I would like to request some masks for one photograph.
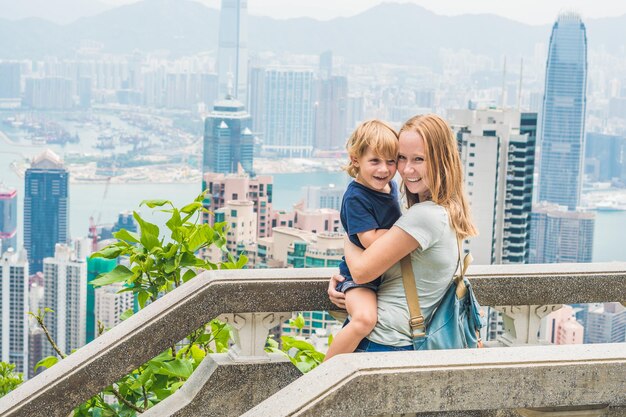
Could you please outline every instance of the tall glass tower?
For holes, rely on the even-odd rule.
[[[253,164],[254,138],[250,129],[251,125],[250,115],[245,110],[243,104],[230,97],[223,100],[216,101],[213,110],[205,120],[203,156],[203,174],[208,172],[217,173],[237,173],[239,165],[250,175],[254,177]]]
[[[218,45],[218,56],[217,60],[219,89],[219,100],[228,95],[232,95],[243,103],[247,103],[248,52],[247,45],[248,30],[247,13],[247,0],[221,0],[221,6]]]
[[[587,66],[587,42],[585,26],[579,15],[572,13],[564,13],[559,16],[553,27],[550,42],[546,71],[542,121],[542,141],[539,183],[539,200],[566,206],[571,210],[575,210],[579,203],[582,182],[586,100]]]
[[[24,245],[27,251],[29,262],[29,270],[31,274],[43,271],[43,258],[54,256],[56,243],[67,243],[69,236],[69,173],[64,167],[60,158],[52,150],[47,150],[34,158],[30,168],[26,170],[25,179],[24,210]]]

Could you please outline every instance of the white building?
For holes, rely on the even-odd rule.
[[[254,210],[255,205],[252,201],[244,200],[231,200],[226,202],[225,206],[215,211],[215,222],[226,222],[228,226],[226,246],[229,253],[236,257],[243,252],[248,256],[248,266],[253,268],[255,261],[257,234],[257,215]],[[218,262],[221,255],[217,249],[213,247],[209,249],[209,258],[214,262]]]
[[[124,288],[123,283],[115,283],[101,287],[95,289],[95,312],[96,320],[101,322],[107,330],[112,328],[121,322],[121,315],[129,309],[133,308],[133,292],[127,292],[117,293]]]
[[[0,357],[2,361],[17,365],[15,371],[24,373],[25,378],[28,378],[28,318],[27,314],[29,310],[28,299],[28,281],[29,271],[26,251],[23,249],[17,252],[10,248],[0,257],[0,278],[1,282],[0,289]]]
[[[345,191],[345,188],[337,186],[333,184],[329,184],[328,186],[307,186],[302,188],[305,196],[305,205],[307,209],[317,209],[326,208],[340,211],[343,195]]]
[[[530,232],[530,216],[532,209],[533,178],[537,121],[536,113],[521,113],[516,110],[484,109],[482,110],[448,110],[448,118],[461,146],[462,161],[464,165],[465,182],[474,220],[480,234],[472,239],[464,246],[471,251],[477,264],[527,263],[529,258]]]
[[[87,276],[87,265],[84,258],[78,258],[74,250],[65,244],[55,244],[55,257],[45,258],[43,262],[44,286],[44,299],[41,307],[51,308],[54,312],[46,314],[44,322],[60,350],[68,354],[74,349],[82,347],[86,342]],[[43,349],[43,356],[57,355],[50,345],[45,345]]]
[[[265,70],[264,79],[264,119],[265,125],[263,149],[272,152],[285,156],[302,157],[309,157],[313,150],[314,117],[313,112],[313,73],[312,69],[286,68],[271,68]]]

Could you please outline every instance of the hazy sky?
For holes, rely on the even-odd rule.
[[[593,18],[626,15],[626,1],[622,0],[393,0],[397,2],[410,2],[415,3],[438,14],[453,15],[472,13],[490,13],[531,24],[545,24],[553,22],[560,11],[571,10],[578,12],[585,18]],[[307,16],[323,20],[329,19],[340,16],[350,16],[356,14],[383,2],[382,0],[248,0],[249,14],[271,16],[278,18],[285,18]],[[196,0],[214,8],[219,8],[220,0]],[[138,0],[100,0],[110,4],[121,4],[134,2]]]

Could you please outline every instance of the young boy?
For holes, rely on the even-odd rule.
[[[384,122],[377,120],[371,120],[362,123],[352,134],[346,145],[350,160],[345,168],[349,175],[355,179],[349,184],[343,197],[341,212],[341,223],[351,242],[364,249],[389,229],[401,215],[396,184],[392,180],[396,172],[396,163],[398,143],[398,136],[394,129]],[[369,334],[377,323],[377,305],[376,292],[381,281],[380,277],[366,284],[356,284],[352,279],[344,258],[340,266],[340,273],[346,280],[338,285],[337,290],[346,293],[346,308],[350,316],[350,321],[335,337],[327,352],[325,361],[337,354],[353,352],[361,340]]]

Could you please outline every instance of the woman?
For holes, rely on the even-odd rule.
[[[383,274],[383,280],[378,291],[378,322],[370,335],[359,344],[356,351],[412,350],[412,344],[408,305],[406,300],[399,261],[410,252],[413,270],[423,315],[428,318],[447,288],[458,265],[457,237],[461,239],[476,235],[477,231],[472,222],[468,203],[463,188],[463,176],[457,143],[448,124],[437,115],[420,115],[410,119],[401,128],[399,137],[398,170],[402,178],[409,209],[389,231],[364,250],[345,240],[345,258],[354,281],[360,284],[369,282]],[[328,293],[332,302],[340,307],[344,306],[343,294],[335,291],[336,284],[344,279],[335,275],[329,284]]]

